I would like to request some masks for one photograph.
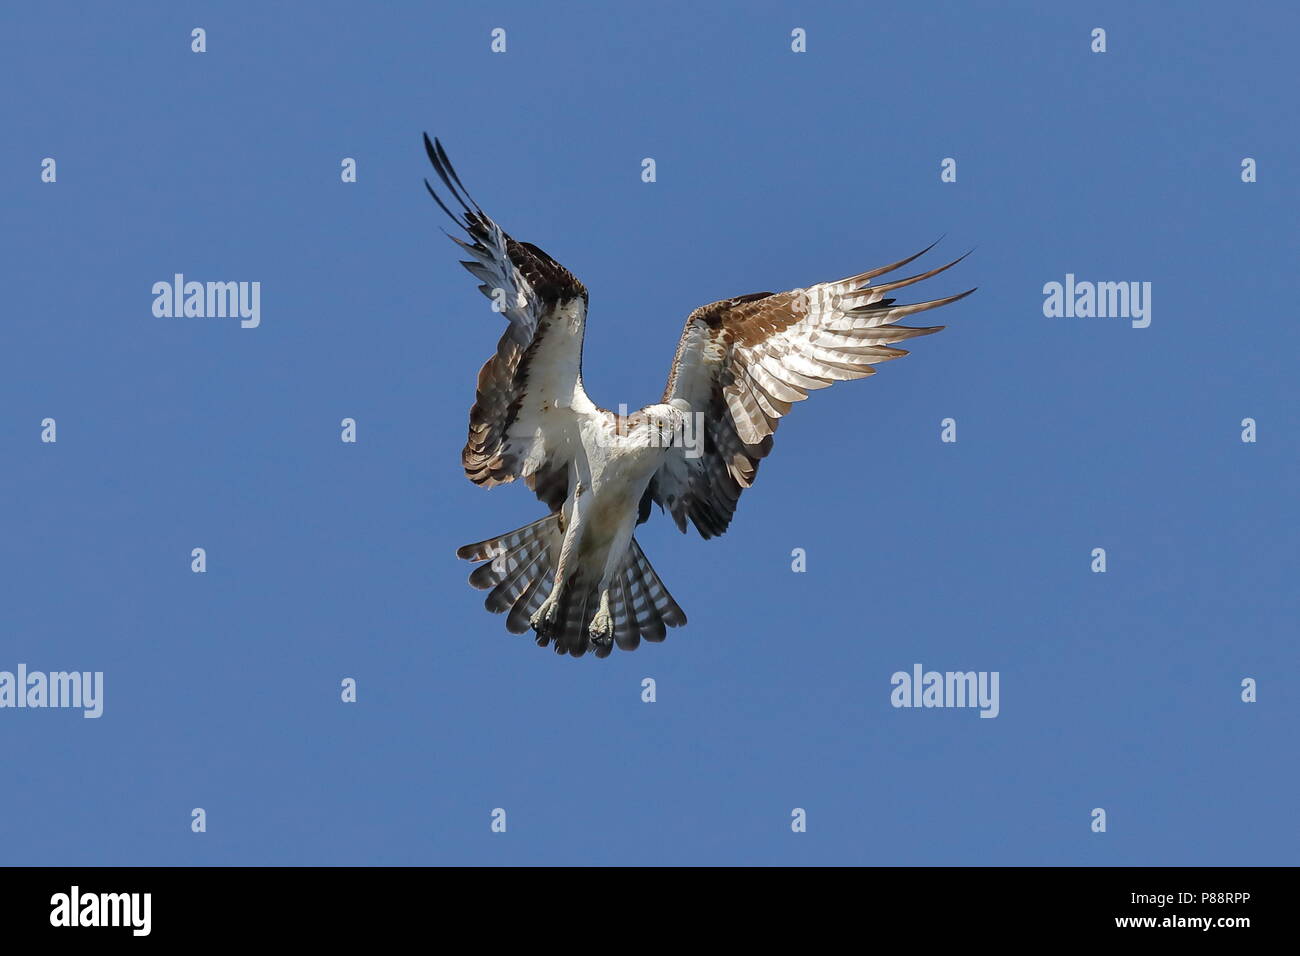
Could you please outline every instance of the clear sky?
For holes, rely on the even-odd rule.
[[[0,360],[1,669],[103,671],[105,712],[0,709],[0,862],[8,864],[1293,864],[1297,862],[1297,419],[1295,5],[969,4],[329,4],[8,4],[2,17],[5,324]],[[476,374],[502,330],[439,229],[447,223],[423,191],[422,130],[440,136],[477,200],[518,238],[542,245],[590,288],[585,383],[606,408],[658,398],[685,314],[702,302],[848,276],[946,239],[924,262],[974,255],[913,291],[921,299],[980,286],[975,296],[930,316],[950,326],[869,380],[837,386],[794,408],[726,537],[684,537],[659,513],[637,536],[691,621],[662,644],[577,662],[540,649],[484,611],[455,547],[532,521],[543,508],[523,487],[476,489],[458,466]],[[998,672],[1001,713],[891,707],[892,674],[923,669]],[[152,286],[179,273],[193,280],[261,282],[260,320],[154,317]],[[1150,319],[1045,317],[1043,287],[1076,280],[1150,283]],[[358,442],[340,441],[341,419],[356,419]],[[490,832],[493,808],[507,811],[507,832]],[[206,29],[206,53],[191,52],[192,28]],[[206,810],[207,833],[191,832],[192,809]]]

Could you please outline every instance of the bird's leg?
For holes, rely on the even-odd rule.
[[[606,647],[611,644],[615,629],[615,623],[610,608],[610,590],[615,582],[621,581],[622,566],[627,559],[634,523],[629,519],[611,542],[606,556],[604,570],[599,583],[599,607],[589,626],[589,638],[595,646]],[[631,614],[633,609],[624,607],[622,614]]]
[[[593,643],[600,646],[607,646],[613,638],[614,624],[609,605],[609,591],[607,587],[601,589],[599,607],[589,627],[589,634]]]
[[[571,522],[566,530],[555,572],[553,585],[548,596],[530,620],[530,626],[539,634],[548,634],[558,615],[559,604],[568,576],[567,569],[572,553],[575,548],[583,525],[582,516],[583,509],[581,500],[584,490],[580,482],[575,485]]]

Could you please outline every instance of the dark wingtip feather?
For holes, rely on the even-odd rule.
[[[468,231],[468,224],[448,208],[438,195],[426,178],[423,182],[429,194],[443,211],[455,222],[460,226]]]
[[[870,280],[893,271],[906,265],[932,250],[945,236],[942,236],[929,245],[916,253],[887,265],[873,269],[854,277],[855,281],[869,282]]]
[[[435,138],[430,149],[426,133],[426,150],[441,179],[467,214],[472,214],[475,210],[466,199],[468,193],[462,196],[463,185],[458,189],[459,181],[439,140]]]
[[[862,291],[866,292],[873,289],[877,292],[887,292],[902,288],[935,276],[963,261],[973,249],[946,264],[918,274],[878,285],[865,287]],[[885,300],[891,302],[895,300]]]
[[[468,203],[473,205],[474,209],[482,216],[482,210],[473,199],[468,190],[463,184],[448,157],[445,150],[439,140],[435,139],[434,144],[443,165],[463,194]]]
[[[445,155],[436,139],[431,141],[426,132],[423,137],[426,153],[440,178],[468,216],[472,216],[474,212],[461,196],[449,176],[445,162]],[[453,215],[454,219],[461,225],[467,228],[468,217],[463,223],[460,217]],[[439,203],[445,211],[446,207],[439,199]],[[426,180],[426,186],[433,192]]]
[[[973,288],[964,292],[946,297],[894,307],[889,311],[897,313],[900,318],[947,305],[963,299],[977,290]]]

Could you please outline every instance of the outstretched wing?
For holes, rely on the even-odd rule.
[[[688,518],[705,539],[725,532],[742,491],[754,483],[759,462],[770,452],[778,421],[811,392],[842,380],[863,378],[876,372],[875,364],[908,354],[893,343],[938,331],[943,327],[913,328],[893,324],[907,316],[956,301],[975,291],[909,305],[895,305],[885,294],[938,274],[959,261],[916,275],[873,287],[869,280],[910,263],[932,247],[898,262],[845,279],[781,293],[757,293],[715,302],[692,311],[682,333],[662,402],[683,399],[704,418],[703,452],[692,459],[681,446],[672,448],[650,485],[649,495],[671,514],[683,533]]]
[[[565,410],[590,404],[581,388],[580,367],[588,291],[575,276],[534,244],[515,241],[473,201],[452,167],[440,142],[424,136],[424,145],[436,173],[461,212],[453,213],[426,178],[425,185],[433,199],[468,235],[472,242],[449,236],[472,257],[461,264],[482,283],[478,288],[510,322],[495,351],[479,372],[475,403],[470,412],[468,440],[461,456],[469,480],[490,487],[523,476],[534,491],[554,511],[567,497],[568,460],[562,435]]]

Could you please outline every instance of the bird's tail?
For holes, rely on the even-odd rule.
[[[614,588],[614,592],[622,591],[622,600],[618,606],[625,610],[621,617],[630,630],[625,643],[618,640],[620,615],[615,613],[615,638],[622,649],[636,649],[641,638],[654,642],[663,641],[666,636],[666,627],[677,627],[686,624],[686,616],[648,561],[637,541],[633,537]]]
[[[510,612],[505,626],[512,633],[526,633],[529,629],[529,620],[547,597],[554,582],[554,572],[563,538],[559,525],[559,513],[555,512],[528,525],[505,534],[459,548],[456,556],[470,561],[487,561],[470,573],[469,582],[477,590],[491,589],[484,606],[494,613]]]
[[[599,657],[607,656],[615,644],[624,651],[637,648],[641,639],[656,642],[666,639],[666,628],[684,625],[687,618],[648,561],[634,538],[610,586],[609,610],[614,624],[613,642],[603,645],[591,643],[588,629],[599,608],[598,581],[585,574],[583,567],[574,568],[561,595],[554,625],[536,638],[541,647],[553,642],[556,652],[579,657],[591,650]],[[563,537],[556,512],[515,531],[460,548],[456,554],[465,560],[484,561],[469,577],[470,585],[481,590],[491,589],[484,606],[495,613],[509,612],[505,625],[511,633],[527,633],[530,622],[552,590]]]

